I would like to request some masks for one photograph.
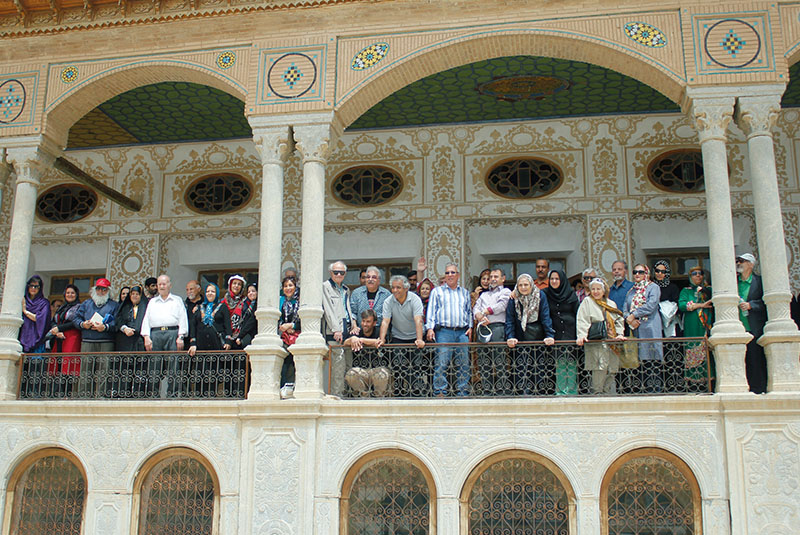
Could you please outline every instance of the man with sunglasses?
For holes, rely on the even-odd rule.
[[[355,322],[350,302],[350,289],[342,283],[347,272],[347,267],[341,260],[332,263],[329,267],[331,277],[323,284],[322,301],[323,308],[322,329],[328,344],[342,344],[349,334],[359,334],[359,329]],[[343,347],[337,347],[331,351],[331,394],[340,395],[344,392],[344,374],[351,367],[352,355],[350,351],[345,351]]]
[[[763,347],[757,343],[758,338],[762,335],[766,321],[766,309],[763,300],[763,287],[761,277],[753,273],[756,258],[750,253],[745,253],[736,257],[736,269],[738,277],[738,293],[740,297],[739,312],[740,319],[746,331],[752,334],[753,338],[747,345],[745,360],[746,375],[750,391],[754,393],[761,394],[766,392],[767,378],[767,364]]]
[[[472,327],[473,318],[469,291],[459,285],[459,271],[455,264],[450,263],[445,266],[445,282],[431,291],[427,312],[426,328],[428,341],[443,344],[459,344],[468,342]],[[470,373],[468,353],[466,346],[442,346],[436,348],[433,382],[435,396],[443,397],[447,392],[447,383],[446,372],[451,360],[455,360],[457,395],[467,396]]]

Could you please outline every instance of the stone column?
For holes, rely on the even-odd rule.
[[[54,157],[37,145],[8,149],[8,159],[14,166],[17,178],[6,268],[4,276],[4,293],[0,315],[0,399],[12,399],[16,397],[17,379],[16,364],[22,349],[18,341],[18,332],[22,322],[22,301],[24,296],[30,252],[37,191],[41,177],[47,168],[52,165]]]
[[[772,130],[780,111],[780,94],[738,98],[737,122],[747,135],[749,163],[757,231],[759,259],[764,292],[763,299],[766,305],[769,319],[765,325],[764,332],[758,343],[764,347],[768,365],[768,391],[800,391],[800,333],[790,315],[791,292],[774,151]]]
[[[281,273],[281,254],[283,211],[283,192],[284,170],[291,146],[288,125],[267,127],[263,117],[250,117],[254,140],[262,161],[262,180],[260,226],[259,275],[258,283],[259,291],[258,307],[255,314],[258,321],[258,332],[251,345],[246,348],[251,363],[251,381],[248,398],[252,400],[278,399],[281,368],[286,352],[277,331],[277,326],[280,316],[278,305]]]
[[[325,191],[325,167],[335,133],[331,122],[332,116],[327,114],[317,120],[295,125],[293,129],[297,147],[303,159],[302,208],[301,288],[299,313],[302,324],[302,331],[293,349],[296,371],[295,398],[315,398],[323,396],[323,359],[327,352],[327,346],[321,332],[323,267]]]
[[[715,309],[715,323],[711,331],[710,343],[714,350],[717,372],[716,392],[748,392],[748,387],[745,374],[744,361],[747,342],[753,337],[744,330],[738,315],[738,287],[735,270],[735,254],[726,146],[726,130],[733,116],[734,97],[718,97],[714,98],[696,98],[691,101],[690,115],[698,132],[702,153],[705,181],[707,220],[709,232],[709,247],[713,280],[713,301]]]

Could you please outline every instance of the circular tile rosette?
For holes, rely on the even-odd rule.
[[[667,42],[665,34],[657,28],[647,23],[641,22],[631,22],[624,25],[624,30],[627,36],[632,40],[644,46],[652,48],[660,48],[666,46]]]
[[[0,84],[0,123],[11,123],[19,117],[24,109],[26,101],[26,93],[24,85],[19,81],[15,79],[9,79]]]
[[[218,56],[216,61],[217,65],[220,69],[226,69],[230,68],[235,64],[236,60],[236,54],[231,51],[227,51],[222,53]]]
[[[704,39],[705,52],[710,60],[720,66],[728,68],[740,68],[747,67],[757,59],[761,51],[762,45],[761,37],[755,27],[745,21],[737,19],[726,19],[713,24],[707,29]]]
[[[359,51],[354,57],[351,64],[351,69],[359,71],[360,70],[364,70],[376,64],[380,61],[387,55],[389,48],[388,43],[375,43]]]
[[[63,83],[71,83],[77,80],[79,73],[78,69],[74,66],[68,66],[62,70],[60,77]]]
[[[307,55],[295,52],[285,54],[273,62],[267,74],[268,86],[274,94],[282,98],[299,98],[312,90],[317,78],[317,67],[313,60]]]

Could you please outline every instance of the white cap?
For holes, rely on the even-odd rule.
[[[756,260],[752,253],[746,253],[739,255],[735,258],[744,260],[754,264],[756,263]]]

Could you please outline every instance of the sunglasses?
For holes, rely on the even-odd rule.
[[[28,287],[31,288],[39,289],[41,286],[37,284],[29,284]]]
[[[744,260],[739,258],[738,257],[735,261],[736,264],[739,264],[744,262]]]
[[[689,273],[692,276],[702,275],[705,273],[702,271],[693,271]]]
[[[589,276],[585,276],[581,278],[585,281],[589,281],[593,280],[593,277]]]
[[[635,274],[643,275],[647,273],[645,270],[633,270],[632,273]]]
[[[662,270],[657,269],[653,271],[656,273],[663,274],[667,273],[667,271],[662,269]]]
[[[443,274],[448,275],[454,275],[459,273],[456,271],[447,271]]]
[[[333,270],[330,272],[334,275],[345,275],[346,273],[346,271],[340,270]]]

